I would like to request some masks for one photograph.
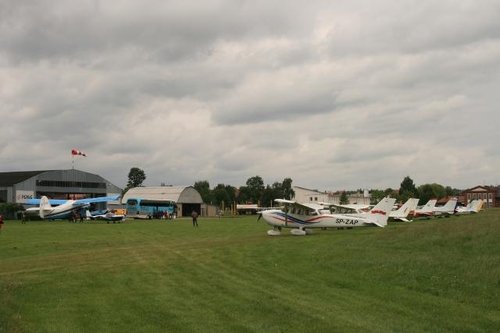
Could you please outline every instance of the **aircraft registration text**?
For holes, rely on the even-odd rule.
[[[337,219],[336,222],[338,224],[342,224],[355,225],[359,223],[359,220],[355,219]]]

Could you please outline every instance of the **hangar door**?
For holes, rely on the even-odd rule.
[[[201,204],[195,204],[183,203],[182,206],[182,216],[191,216],[193,210],[197,212],[200,216],[201,214]]]

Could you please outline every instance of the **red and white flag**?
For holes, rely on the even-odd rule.
[[[72,149],[71,152],[72,155],[80,155],[86,157],[86,154],[78,150],[74,149]]]

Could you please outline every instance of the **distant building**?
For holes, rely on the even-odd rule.
[[[105,179],[98,175],[74,169],[67,170],[50,170],[28,171],[6,172],[0,172],[0,202],[15,203],[23,204],[29,199],[45,196],[51,199],[71,199],[92,198],[104,196],[120,195],[122,190]],[[105,209],[106,203],[98,203],[96,209]]]
[[[465,205],[472,201],[476,199],[482,199],[484,203],[484,208],[496,207],[500,207],[500,186],[484,186],[480,185],[469,189],[465,190],[461,193],[460,197],[462,197]]]
[[[173,201],[177,206],[177,216],[190,216],[193,210],[204,216],[214,216],[216,212],[211,210],[209,206],[205,205],[199,192],[192,186],[159,186],[155,187],[137,187],[129,189],[122,197],[122,204],[126,204],[128,199],[142,199],[150,201]]]
[[[259,209],[259,206],[256,204],[237,204],[236,207],[237,214],[241,215],[250,214],[257,214]]]
[[[298,202],[305,203],[311,203],[324,202],[328,203],[339,204],[342,193],[341,191],[335,192],[320,191],[297,186],[292,186],[295,194],[293,199]],[[370,196],[366,190],[362,193],[359,192],[348,194],[349,204],[370,204]]]
[[[309,203],[326,202],[330,202],[331,198],[330,194],[327,192],[321,192],[317,190],[309,189],[302,187],[297,186],[293,186],[294,195],[293,200],[302,203]]]

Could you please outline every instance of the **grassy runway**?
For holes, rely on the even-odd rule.
[[[280,237],[266,236],[267,226],[254,217],[213,219],[199,218],[199,229],[193,229],[189,220],[180,219],[174,222],[154,221],[128,221],[124,224],[49,222],[28,222],[7,221],[0,235],[0,332],[374,332],[485,332],[500,332],[500,209],[490,209],[477,215],[446,218],[409,223],[392,223],[386,228],[361,228],[350,230],[320,230],[307,237],[291,236],[287,231]]]

